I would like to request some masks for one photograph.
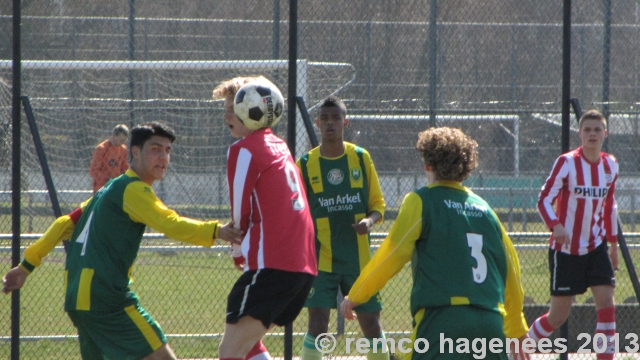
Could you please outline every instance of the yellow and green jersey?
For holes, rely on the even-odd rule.
[[[389,234],[373,258],[364,269],[350,291],[349,299],[358,303],[364,303],[385,285],[387,281],[400,271],[407,262],[411,261],[413,284],[411,296],[411,311],[414,316],[423,308],[466,305],[500,313],[504,316],[505,335],[509,337],[520,337],[528,330],[522,311],[524,295],[520,279],[519,261],[512,243],[494,212],[484,200],[456,182],[438,182],[410,193],[405,197],[397,218]]]
[[[128,170],[125,174],[109,182],[103,187],[83,206],[82,215],[75,227],[69,244],[65,270],[66,295],[65,300],[65,310],[74,310],[104,312],[118,310],[137,303],[137,296],[129,288],[131,271],[139,249],[146,225],[176,240],[208,247],[212,246],[219,226],[217,221],[203,222],[179,216],[176,212],[166,207],[156,196],[151,186],[140,180],[134,171]]]
[[[375,167],[368,152],[364,149],[348,142],[344,142],[345,150],[344,154],[335,158],[321,157],[319,146],[313,149],[299,159],[297,163],[301,171],[315,227],[316,243],[316,250],[319,271],[342,274],[359,274],[371,257],[369,235],[358,235],[352,226],[375,210],[384,216],[385,204]]]

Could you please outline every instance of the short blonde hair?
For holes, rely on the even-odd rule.
[[[579,127],[580,129],[582,125],[585,120],[595,120],[602,121],[604,124],[606,129],[607,121],[604,115],[597,110],[593,109],[592,109],[583,113],[579,120]]]
[[[127,125],[123,124],[119,124],[115,126],[113,130],[113,135],[117,136],[122,134],[123,135],[129,136],[129,129]]]
[[[256,81],[267,80],[265,77],[260,75],[261,76],[237,77],[224,81],[216,87],[213,91],[213,99],[217,100],[219,99],[223,99],[230,95],[234,97],[241,87],[246,84]]]
[[[437,180],[451,180],[461,182],[466,179],[469,175],[476,167],[478,163],[477,142],[458,129],[446,127],[430,128],[419,133],[419,138],[416,145],[416,149],[420,154],[425,164],[430,166],[435,175]]]

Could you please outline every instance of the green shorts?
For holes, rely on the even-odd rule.
[[[147,356],[167,342],[164,332],[152,317],[140,305],[132,305],[119,311],[110,313],[102,313],[87,311],[67,311],[67,312],[78,332],[81,353],[83,360],[92,359],[110,359],[117,360],[140,359]]]
[[[422,339],[428,340],[429,348],[426,353],[412,352],[405,359],[415,360],[434,359],[474,360],[478,359],[507,360],[506,345],[502,315],[496,312],[469,306],[447,306],[435,308],[428,308],[421,311],[414,317],[414,327],[411,340]],[[490,343],[491,339],[500,339],[502,347],[494,346],[495,353],[490,350]],[[418,340],[419,348],[424,349],[425,342]]]
[[[346,296],[357,279],[358,274],[351,274],[343,275],[319,271],[317,276],[314,280],[313,286],[305,303],[305,307],[310,308],[337,308],[337,304],[338,288]],[[382,304],[380,295],[378,291],[368,302],[353,308],[356,313],[378,312],[382,310]]]

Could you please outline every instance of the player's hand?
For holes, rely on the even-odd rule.
[[[234,264],[234,265],[237,270],[244,271],[244,266],[246,262],[245,258],[242,255],[238,256],[232,256]]]
[[[368,233],[370,228],[372,227],[374,223],[372,219],[368,218],[364,218],[361,220],[356,224],[352,224],[352,226],[359,235],[364,235]]]
[[[617,243],[610,243],[610,251],[609,256],[614,270],[618,270],[619,261],[618,256],[618,248]]]
[[[555,242],[562,245],[569,245],[570,243],[569,235],[568,233],[562,224],[556,224],[553,228],[553,234]]]
[[[237,244],[241,244],[243,238],[243,234],[242,230],[234,228],[234,222],[232,221],[220,227],[218,231],[218,238],[233,243]]]
[[[246,260],[243,255],[242,250],[240,245],[236,244],[232,244],[231,249],[231,254],[234,264],[235,268],[241,271],[244,271],[244,267],[246,263]]]
[[[509,359],[518,360],[530,360],[530,354],[527,352],[525,352],[522,345],[524,340],[528,338],[528,334],[526,334],[519,338],[517,342],[511,342],[510,353]],[[518,344],[518,349],[516,349],[516,344]]]
[[[356,319],[356,315],[352,308],[354,308],[360,305],[360,304],[352,301],[348,299],[347,295],[343,300],[340,305],[340,309],[344,317],[349,320],[353,320]]]
[[[11,269],[3,278],[3,286],[2,291],[4,294],[8,294],[12,291],[22,288],[25,282],[28,275],[29,275],[25,270],[18,266]]]

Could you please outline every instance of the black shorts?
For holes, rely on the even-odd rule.
[[[230,324],[236,324],[241,317],[248,315],[262,322],[267,329],[273,324],[283,326],[294,321],[302,309],[311,289],[315,276],[310,274],[271,269],[256,270],[244,272],[234,285],[228,297],[226,322]]]
[[[613,268],[608,253],[608,247],[606,241],[597,247],[597,248],[585,255],[572,255],[549,249],[550,288],[551,296],[568,296],[582,294],[586,292],[589,287],[600,285],[610,285],[615,286],[615,277]]]

